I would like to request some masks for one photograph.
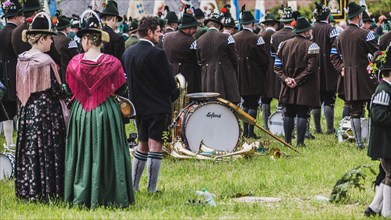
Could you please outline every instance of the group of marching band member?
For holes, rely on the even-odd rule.
[[[254,16],[243,7],[239,22],[241,29],[237,31],[235,20],[229,14],[229,5],[224,6],[221,13],[212,13],[207,18],[201,10],[187,7],[180,20],[175,12],[168,12],[165,18],[147,16],[142,18],[129,20],[128,30],[130,34],[125,38],[117,33],[118,24],[123,18],[119,15],[117,3],[110,0],[102,12],[87,10],[81,15],[77,25],[65,16],[58,14],[56,25],[42,9],[38,0],[27,0],[23,7],[15,0],[9,0],[2,4],[7,24],[0,32],[0,60],[1,64],[0,81],[0,119],[3,123],[6,139],[5,148],[14,148],[12,137],[13,118],[17,115],[19,121],[16,148],[15,189],[18,198],[30,200],[47,201],[51,198],[62,198],[70,204],[91,207],[115,205],[125,207],[134,202],[134,190],[140,191],[139,183],[146,165],[148,173],[148,192],[158,192],[157,186],[162,160],[162,136],[170,120],[171,104],[179,96],[174,77],[177,73],[182,73],[188,83],[188,92],[219,92],[221,97],[235,104],[241,104],[243,110],[251,116],[257,118],[260,99],[264,126],[267,130],[271,100],[278,99],[278,105],[284,109],[283,126],[286,142],[291,143],[295,123],[297,128],[297,146],[305,146],[304,140],[309,129],[309,118],[312,110],[316,133],[321,133],[321,106],[323,106],[327,126],[325,134],[334,134],[334,106],[337,93],[345,102],[346,109],[344,116],[350,115],[357,149],[365,149],[361,136],[361,118],[367,105],[372,119],[368,155],[373,159],[380,159],[382,171],[375,199],[365,212],[367,216],[379,213],[386,217],[391,217],[391,150],[388,139],[391,85],[390,74],[390,55],[380,61],[377,67],[381,74],[368,74],[368,54],[380,56],[378,50],[386,50],[391,41],[390,32],[383,35],[378,41],[373,31],[364,29],[365,8],[353,2],[348,4],[347,12],[348,26],[342,32],[330,25],[330,9],[317,2],[314,14],[314,24],[290,7],[284,8],[281,19],[277,20],[272,14],[267,14],[261,23],[265,28],[257,34]],[[124,122],[113,94],[127,96],[134,104],[137,112],[136,121],[139,143],[131,165],[124,127]],[[243,135],[250,138],[257,138],[253,125],[243,123]],[[71,103],[67,108],[64,99]],[[278,24],[284,24],[278,31]]]

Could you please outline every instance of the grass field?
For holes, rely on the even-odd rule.
[[[170,158],[164,159],[159,181],[159,189],[163,192],[153,195],[146,193],[147,176],[145,171],[141,183],[141,192],[136,193],[136,203],[127,209],[100,208],[93,210],[70,208],[63,203],[38,204],[19,201],[15,198],[14,185],[13,180],[0,182],[0,219],[135,219],[187,219],[191,218],[202,219],[350,219],[364,218],[363,212],[372,199],[374,193],[371,184],[374,179],[374,175],[369,175],[365,182],[365,191],[349,190],[348,199],[343,203],[337,204],[315,200],[316,195],[329,197],[332,189],[337,180],[346,172],[352,168],[364,164],[372,164],[377,171],[378,162],[371,161],[366,155],[366,151],[356,151],[354,143],[346,143],[338,144],[337,137],[318,134],[314,140],[306,140],[307,147],[300,149],[302,154],[298,155],[274,142],[272,143],[291,155],[278,160],[272,160],[267,156],[260,156],[249,159],[240,159],[228,162],[219,162],[192,160],[177,160]],[[188,199],[198,199],[195,191],[205,187],[208,191],[217,195],[215,199],[218,207],[211,207],[203,205],[191,205],[187,204]],[[249,194],[253,196],[282,198],[280,202],[261,202],[250,204],[237,202],[234,198],[239,194]],[[336,106],[336,127],[341,119],[342,103],[339,99]],[[0,146],[4,141],[3,136],[0,136]],[[325,128],[325,122],[322,118],[323,128]]]

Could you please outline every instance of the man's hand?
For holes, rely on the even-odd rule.
[[[341,74],[342,77],[344,77],[344,67],[343,67],[340,74]]]
[[[285,79],[285,84],[290,88],[295,88],[297,86],[296,81],[292,78],[289,77]]]

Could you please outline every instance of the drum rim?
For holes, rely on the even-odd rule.
[[[232,149],[233,152],[235,148],[238,147],[238,143],[239,144],[242,131],[238,117],[233,109],[227,106],[223,103],[219,101],[215,100],[217,101],[211,101],[199,103],[195,103],[191,104],[191,102],[187,107],[187,108],[194,105],[197,105],[197,107],[192,109],[193,110],[189,111],[191,113],[190,115],[188,114],[186,118],[191,117],[191,115],[195,110],[196,109],[205,105],[212,104],[217,104],[221,105],[226,108],[233,113],[234,117],[236,120],[238,124],[239,129],[239,133],[234,149]],[[186,145],[189,149],[191,149],[189,145],[186,137],[184,138],[182,137],[183,140]],[[184,125],[182,125],[184,129],[185,130],[189,121],[190,120],[183,120],[186,122],[181,122],[186,124]],[[182,135],[186,136],[186,131],[182,131]],[[207,146],[210,147],[214,150],[213,146]]]
[[[13,178],[15,173],[15,159],[16,159],[14,154],[10,153],[2,152],[1,151],[0,156],[3,155],[8,159],[11,165],[11,172],[8,178],[9,179],[2,179],[4,180],[8,180]]]
[[[220,95],[220,93],[212,92],[201,92],[197,93],[190,93],[185,96],[192,99],[199,99],[208,98],[212,98],[219,97]]]

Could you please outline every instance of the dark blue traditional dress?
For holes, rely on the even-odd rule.
[[[84,53],[76,56],[69,63],[66,76],[68,85],[74,96],[74,100],[71,111],[66,146],[65,185],[65,201],[73,205],[79,205],[94,208],[98,206],[107,206],[126,207],[135,202],[132,185],[131,164],[129,150],[126,140],[124,127],[118,103],[111,95],[126,82],[121,62],[111,55],[101,55],[96,62],[83,59]]]
[[[54,62],[49,55],[40,52],[33,54],[29,54],[23,53],[19,56],[17,65],[16,86],[17,95],[21,103],[20,109],[18,114],[19,120],[16,155],[15,184],[16,196],[23,199],[46,202],[51,198],[59,198],[63,197],[64,163],[65,135],[66,130],[63,109],[63,102],[60,100],[63,96],[60,77],[58,73]]]

